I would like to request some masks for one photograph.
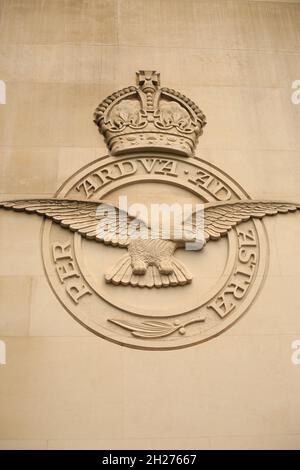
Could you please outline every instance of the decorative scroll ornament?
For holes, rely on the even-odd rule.
[[[181,93],[172,89],[159,87],[160,83],[159,73],[152,71],[141,71],[137,73],[137,87],[132,86],[118,91],[107,98],[97,107],[94,116],[94,121],[99,128],[100,133],[104,135],[105,141],[112,155],[121,155],[135,151],[160,151],[188,156],[192,155],[203,128],[206,124],[205,116],[195,103]]]

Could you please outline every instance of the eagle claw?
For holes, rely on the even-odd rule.
[[[170,260],[166,259],[168,260],[161,260],[158,267],[160,273],[168,275],[173,273],[173,268],[171,264]]]
[[[142,260],[138,260],[136,261],[135,261],[132,267],[132,270],[133,274],[141,275],[145,274],[147,270],[147,266],[145,262]]]

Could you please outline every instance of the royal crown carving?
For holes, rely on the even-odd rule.
[[[181,93],[169,88],[160,88],[160,74],[154,71],[138,71],[137,76],[137,86],[131,86],[118,91],[105,99],[97,108],[94,115],[94,121],[103,135],[111,155],[122,155],[128,152],[141,151],[159,151],[176,153],[185,156],[192,156],[198,140],[206,123],[205,116],[195,103]]]

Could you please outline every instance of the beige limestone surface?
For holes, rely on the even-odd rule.
[[[141,69],[160,70],[163,86],[178,89],[197,103],[207,116],[208,123],[198,144],[197,155],[227,172],[254,198],[300,201],[300,106],[291,102],[292,82],[300,79],[300,1],[213,0],[50,0],[0,0],[0,79],[7,83],[6,105],[0,105],[0,200],[33,197],[51,197],[62,183],[80,168],[108,152],[92,121],[92,113],[99,102],[117,89],[134,84],[134,72]],[[171,351],[147,351],[130,349],[99,338],[75,321],[58,301],[47,282],[42,261],[40,245],[41,218],[1,211],[0,218],[0,339],[6,342],[7,364],[0,366],[0,449],[61,449],[172,448],[197,449],[236,448],[300,449],[300,366],[291,362],[291,343],[300,338],[300,243],[300,213],[265,220],[270,246],[270,266],[263,288],[246,314],[231,328],[215,339],[186,349]]]

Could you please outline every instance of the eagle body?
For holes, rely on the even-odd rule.
[[[129,252],[121,258],[106,274],[105,279],[108,283],[137,286],[144,287],[155,287],[183,285],[191,282],[192,276],[186,267],[177,259],[173,256],[175,251],[178,246],[177,243],[171,240],[165,240],[157,238],[153,239],[141,239],[137,238],[130,241],[127,248]]]
[[[149,266],[156,266],[161,274],[171,274],[173,271],[172,262],[173,254],[176,248],[176,245],[173,241],[157,239],[135,239],[137,240],[132,240],[128,247],[128,251],[132,262],[132,269],[134,274],[145,274]]]

